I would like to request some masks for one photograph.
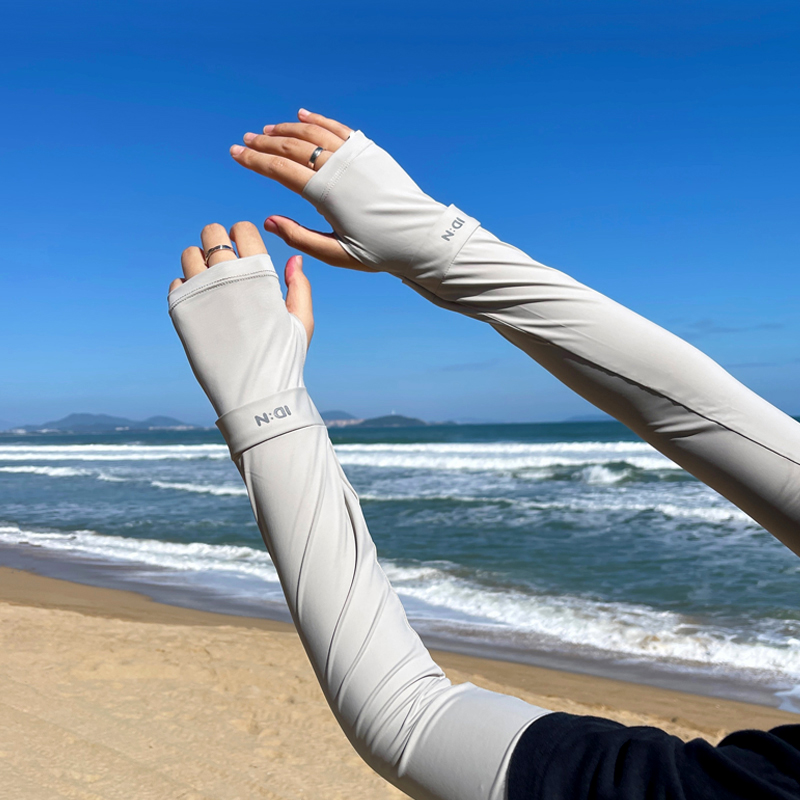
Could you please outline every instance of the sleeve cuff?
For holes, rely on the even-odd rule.
[[[299,429],[314,426],[324,426],[324,422],[310,398],[306,389],[301,387],[278,393],[230,411],[220,417],[216,423],[229,447],[232,459],[236,461],[245,451],[265,441]]]

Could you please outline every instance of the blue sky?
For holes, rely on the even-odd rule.
[[[0,191],[4,223],[0,321],[1,419],[21,425],[83,411],[141,417],[160,413],[210,425],[214,415],[191,375],[166,313],[166,286],[179,272],[179,255],[206,222],[262,221],[269,213],[284,213],[316,227],[316,213],[298,198],[235,165],[226,151],[245,131],[293,117],[300,105],[338,118],[380,142],[436,199],[457,204],[493,231],[545,263],[562,269],[694,342],[784,411],[800,414],[800,342],[798,256],[800,247],[800,7],[796,2],[438,2],[231,5],[218,2],[45,2],[5,8],[1,64]],[[538,421],[585,414],[591,409],[486,327],[437,309],[388,276],[350,273],[307,260],[315,294],[318,327],[307,365],[307,382],[318,405],[368,416],[395,411],[427,419]],[[291,252],[276,239],[267,243],[279,269]]]

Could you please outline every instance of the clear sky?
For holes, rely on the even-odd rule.
[[[78,411],[142,417],[160,413],[210,425],[213,413],[192,377],[166,313],[166,286],[179,273],[179,254],[208,222],[262,221],[269,213],[284,213],[316,227],[321,221],[300,199],[235,165],[227,150],[245,131],[292,118],[300,105],[340,119],[381,143],[437,200],[456,203],[494,232],[543,262],[562,269],[697,344],[749,385],[789,413],[800,414],[800,213],[800,5],[796,2],[503,2],[339,2],[335,3],[99,2],[7,3],[3,16],[0,148],[3,265],[0,287],[0,421],[38,423]],[[307,260],[317,308],[317,331],[307,365],[307,382],[318,406],[369,416],[395,411],[434,420],[539,421],[585,414],[591,409],[487,327],[435,308],[390,276],[349,273]],[[291,252],[275,238],[267,243],[279,269]]]

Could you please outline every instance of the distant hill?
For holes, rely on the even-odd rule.
[[[38,425],[27,425],[17,428],[28,432],[61,432],[84,433],[105,433],[123,430],[137,431],[158,430],[188,430],[197,427],[166,416],[154,416],[142,421],[137,421],[126,418],[100,414],[91,414],[80,413],[69,415],[59,420],[51,421]]]
[[[402,415],[393,414],[364,420],[353,427],[387,428],[412,427],[426,426],[428,423],[420,419],[407,417]]]
[[[367,419],[362,419],[340,410],[322,411],[320,416],[329,428],[352,428],[359,427],[382,428],[392,428],[425,426],[429,423],[422,420],[401,415],[393,414]]]
[[[335,420],[356,420],[356,417],[346,412],[338,410],[322,411],[321,416],[324,421]]]

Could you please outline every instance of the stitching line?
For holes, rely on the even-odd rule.
[[[242,457],[244,453],[269,441],[273,440],[300,430],[315,427],[325,428],[324,423],[314,422],[309,422],[283,431],[277,432],[254,443],[246,446],[240,451],[235,454],[231,453],[231,459],[236,463]]]
[[[352,155],[343,163],[338,167],[336,172],[325,188],[319,199],[319,204],[324,203],[330,193],[355,159],[359,157],[363,153],[375,143],[368,141],[362,148]]]
[[[597,369],[611,376],[620,378],[627,383],[640,389],[654,396],[659,397],[718,427],[744,439],[781,458],[796,466],[800,466],[800,462],[737,430],[680,402],[666,394],[654,389],[582,356],[571,352],[560,346],[541,340],[545,344],[552,347]],[[510,323],[498,320],[489,313],[482,315],[492,327],[510,329],[526,336],[531,336],[528,332]]]
[[[464,240],[453,255],[443,274],[442,278],[437,285],[435,290],[438,290],[447,278],[455,260],[462,250],[475,234],[482,226],[475,219],[476,224],[474,228]]]
[[[278,280],[277,275],[270,272],[256,272],[237,277],[225,278],[219,279],[203,287],[193,291],[180,298],[170,305],[169,311],[171,312],[181,303],[200,294],[223,285],[264,277],[273,277]]]

